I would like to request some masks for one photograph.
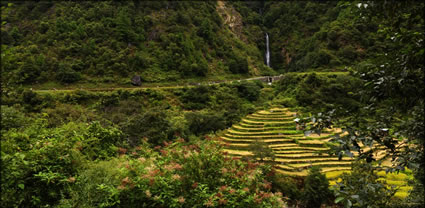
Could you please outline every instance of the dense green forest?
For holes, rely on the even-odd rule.
[[[416,1],[395,1],[375,2],[353,1],[88,1],[81,2],[62,1],[1,1],[1,207],[313,207],[424,207],[424,201],[424,96],[424,4]],[[140,76],[142,86],[132,86],[133,76]],[[273,76],[273,82],[255,79],[261,76]],[[270,67],[266,62],[267,47],[270,51]]]

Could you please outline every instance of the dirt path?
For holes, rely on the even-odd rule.
[[[215,85],[223,83],[229,83],[245,81],[262,80],[267,79],[268,76],[265,76],[261,77],[255,77],[244,79],[235,80],[215,81],[206,82],[190,84],[183,85],[165,86],[149,86],[133,87],[129,87],[97,88],[83,88],[61,89],[55,89],[57,88],[49,89],[36,89],[32,91],[39,92],[70,92],[78,90],[95,91],[104,91],[125,90],[129,90],[150,89],[172,89],[188,87],[202,86],[206,86]]]

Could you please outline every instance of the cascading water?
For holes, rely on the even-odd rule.
[[[265,53],[266,59],[266,64],[269,68],[270,66],[270,58],[269,43],[269,37],[267,32],[266,35],[266,55]]]

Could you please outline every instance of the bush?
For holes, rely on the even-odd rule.
[[[235,58],[228,61],[228,65],[230,70],[233,74],[245,74],[249,72],[248,63],[246,58],[239,57],[235,56]]]
[[[10,107],[5,105],[1,105],[1,129],[2,131],[6,131],[12,128],[20,128],[24,126],[26,122],[25,114],[18,110],[13,107]]]
[[[331,199],[332,197],[332,193],[329,188],[329,183],[325,175],[320,172],[321,170],[318,166],[314,166],[310,168],[309,173],[305,180],[304,185],[303,193],[302,193],[306,206],[307,207],[316,208],[314,207],[320,208],[321,204],[325,203]]]
[[[342,203],[346,206],[365,207],[388,207],[391,201],[392,196],[395,194],[395,190],[387,188],[386,184],[380,183],[379,177],[376,173],[372,164],[364,162],[358,162],[353,164],[351,173],[344,173],[340,176],[341,182],[336,184],[334,189],[336,198],[335,201],[337,203]]]
[[[56,78],[57,80],[63,83],[73,83],[78,81],[81,79],[81,75],[80,72],[75,72],[77,71],[73,70],[69,64],[60,63],[59,65],[59,69],[57,73]]]
[[[198,206],[213,207],[284,207],[281,193],[271,193],[271,183],[265,180],[266,174],[270,173],[270,167],[255,163],[245,162],[238,159],[231,159],[226,157],[221,150],[221,146],[217,142],[204,140],[189,144],[182,141],[170,143],[154,152],[144,144],[137,147],[130,155],[124,155],[119,159],[90,165],[76,181],[77,185],[70,193],[71,199],[62,201],[62,207],[194,207]]]
[[[190,112],[185,114],[185,119],[187,120],[189,131],[194,134],[199,136],[200,135],[205,134],[210,132],[214,132],[218,130],[224,129],[226,126],[224,116],[216,113],[204,113],[194,112]]]
[[[172,140],[173,134],[170,122],[169,122],[166,114],[163,110],[159,109],[152,109],[154,110],[147,111],[134,117],[130,119],[124,127],[124,131],[129,137],[131,145],[138,145],[143,138],[147,138],[149,142],[154,145],[158,145],[163,143],[165,141]]]
[[[205,86],[198,86],[200,87],[191,88],[187,88],[184,93],[180,98],[183,104],[184,104],[184,108],[191,110],[199,110],[206,107],[207,105],[210,101],[211,100],[209,96],[209,88]]]
[[[262,83],[247,82],[243,82],[239,84],[238,83],[237,87],[239,94],[239,96],[245,98],[251,102],[258,100],[262,86]]]

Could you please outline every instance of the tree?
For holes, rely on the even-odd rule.
[[[273,161],[275,160],[275,156],[273,150],[270,148],[268,146],[265,142],[260,141],[256,140],[256,141],[250,144],[249,147],[249,148],[253,154],[253,159],[260,159],[261,162],[263,162],[265,158],[269,158]]]
[[[309,173],[305,180],[303,192],[302,192],[306,207],[317,208],[321,207],[321,204],[324,203],[332,197],[332,193],[329,189],[329,183],[325,175],[321,173],[321,169],[317,166],[314,166],[310,168]]]
[[[124,132],[127,133],[130,139],[130,144],[134,145],[138,145],[142,139],[146,137],[151,144],[156,145],[162,144],[163,142],[168,140],[172,138],[172,131],[170,122],[168,121],[166,113],[162,110],[158,109],[153,109],[153,110],[145,112],[142,114],[137,115],[128,121],[128,122],[124,129]]]
[[[379,177],[374,170],[376,169],[369,163],[362,162],[353,163],[352,172],[348,173],[344,173],[341,177],[341,182],[338,182],[335,188],[336,196],[335,203],[343,203],[347,207],[351,206],[360,207],[384,207],[388,206],[391,202],[391,197],[395,194],[395,190],[387,188],[386,185],[379,181]]]
[[[424,3],[409,1],[400,2],[392,1],[385,4],[376,4],[372,2],[366,5],[347,3],[346,6],[351,6],[356,13],[363,17],[357,20],[367,22],[377,17],[381,19],[378,34],[383,44],[384,52],[375,58],[357,65],[351,69],[352,74],[360,79],[363,84],[360,90],[356,93],[361,99],[361,108],[348,110],[343,108],[311,118],[313,122],[312,129],[321,129],[337,125],[342,128],[345,135],[337,134],[334,140],[341,145],[332,151],[340,156],[344,154],[352,155],[351,151],[358,151],[360,155],[359,159],[364,159],[369,162],[375,159],[370,156],[374,149],[370,151],[363,151],[363,147],[371,147],[374,143],[385,147],[386,155],[392,159],[393,167],[387,171],[395,171],[402,170],[406,167],[412,169],[418,182],[416,186],[416,194],[420,194],[415,202],[423,206],[424,202],[423,197],[424,168],[423,164],[424,154],[424,85],[424,29]]]

